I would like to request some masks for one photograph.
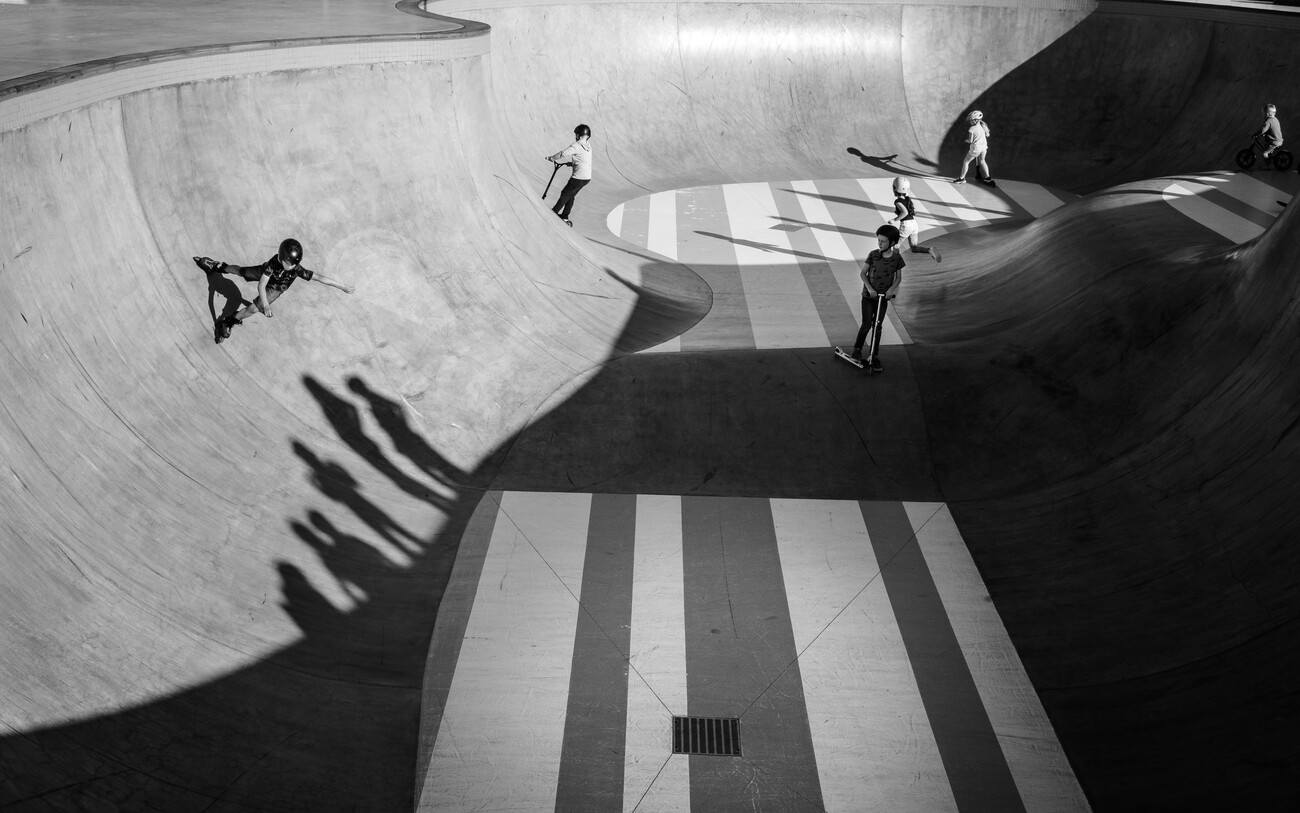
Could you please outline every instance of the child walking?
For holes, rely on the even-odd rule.
[[[961,184],[966,182],[966,174],[971,163],[975,161],[977,170],[977,180],[989,186],[996,186],[987,163],[988,140],[991,135],[990,129],[984,121],[982,111],[974,110],[967,115],[967,122],[969,126],[967,139],[968,151],[963,161],[959,175],[954,179],[953,184]]]
[[[872,372],[879,372],[884,369],[878,358],[879,338],[888,301],[894,299],[902,278],[902,270],[906,264],[897,247],[900,237],[898,229],[891,225],[886,224],[877,229],[878,248],[870,252],[859,275],[863,283],[862,300],[862,322],[850,357],[855,360],[862,360],[862,351],[869,333],[874,329],[877,339],[872,344],[872,356],[864,362],[870,364]]]
[[[216,261],[207,257],[193,257],[194,262],[207,273],[230,274],[258,284],[258,294],[253,303],[217,323],[214,340],[219,344],[231,336],[231,329],[253,314],[259,312],[270,318],[272,314],[271,304],[299,278],[309,281],[315,281],[351,294],[355,289],[302,266],[303,248],[299,240],[288,238],[281,242],[276,255],[259,265],[253,266],[239,266]]]
[[[889,223],[899,229],[900,239],[906,238],[912,253],[929,254],[937,264],[941,262],[941,254],[937,248],[918,245],[919,228],[915,218],[915,205],[910,195],[910,182],[908,178],[900,176],[893,180],[895,216]]]

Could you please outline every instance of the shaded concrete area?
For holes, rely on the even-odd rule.
[[[822,349],[636,355],[614,361],[579,392],[548,409],[513,441],[495,481],[500,489],[549,490],[849,499],[868,492],[876,499],[937,500],[919,395],[903,347],[886,347],[881,353],[891,372],[865,387],[861,373]]]
[[[1044,296],[1041,313],[981,329],[915,314],[913,354],[924,398],[931,425],[938,479],[1080,778],[1098,809],[1129,809],[1151,792],[1151,777],[1162,776],[1161,788],[1189,788],[1184,804],[1240,809],[1281,804],[1281,777],[1296,765],[1297,751],[1288,730],[1300,712],[1288,676],[1296,657],[1296,567],[1290,550],[1298,529],[1290,505],[1297,452],[1293,335],[1296,214],[1289,211],[1257,242],[1240,248],[1202,243],[1128,190],[1087,198],[1072,219],[988,248],[977,260]],[[1124,263],[1079,232],[1081,227],[1134,247]],[[994,308],[993,298],[973,278],[961,301]],[[1131,232],[1133,222],[1162,224],[1158,237],[1140,241]],[[954,431],[965,422],[983,428],[978,434]]]
[[[238,76],[133,93],[0,134],[0,382],[1,652],[0,805],[7,809],[400,810],[413,806],[424,655],[459,537],[486,488],[946,499],[1095,809],[1266,809],[1281,806],[1296,768],[1296,523],[1296,268],[1300,220],[1292,206],[1258,242],[1235,248],[1160,202],[1141,178],[1224,166],[1264,98],[1298,111],[1292,29],[1237,20],[1158,19],[1065,3],[1043,8],[650,4],[482,10],[493,29],[491,57]],[[601,219],[612,206],[646,191],[717,181],[950,171],[962,112],[974,106],[995,123],[994,172],[1096,194],[1025,226],[946,235],[944,266],[909,278],[898,308],[915,340],[870,390],[841,382],[826,351],[626,356],[697,325],[711,302],[696,273],[608,246]],[[299,281],[268,320],[258,318],[217,349],[211,323],[239,294],[195,269],[190,255],[259,262],[289,233],[304,241],[307,265],[358,286],[353,296]],[[571,232],[544,209],[545,162],[580,119],[595,128],[601,180],[582,194]],[[888,407],[905,428],[886,437],[868,418]],[[844,148],[897,159],[866,166]],[[602,31],[573,48],[564,31]]]

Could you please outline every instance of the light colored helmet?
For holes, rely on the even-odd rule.
[[[893,180],[893,192],[897,195],[906,193],[910,191],[910,181],[907,177],[899,176]]]
[[[974,122],[981,121],[983,117],[982,111],[977,110],[973,110],[968,114],[967,119],[968,122]]]

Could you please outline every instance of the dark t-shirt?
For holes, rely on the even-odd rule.
[[[283,292],[289,288],[298,277],[309,281],[313,278],[314,272],[300,265],[291,270],[286,270],[276,255],[257,267],[260,276],[269,276],[266,288]]]
[[[895,204],[897,216],[900,203],[905,211],[897,218],[900,222],[904,221],[913,220],[915,216],[914,202],[908,195],[904,194],[896,195]]]
[[[900,252],[895,250],[891,257],[885,258],[880,250],[871,250],[865,264],[868,285],[864,287],[863,295],[874,298],[878,294],[886,293],[894,283],[905,264]]]

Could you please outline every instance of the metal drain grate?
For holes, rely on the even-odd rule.
[[[673,717],[673,753],[699,755],[741,756],[741,749],[738,718],[682,717]]]

